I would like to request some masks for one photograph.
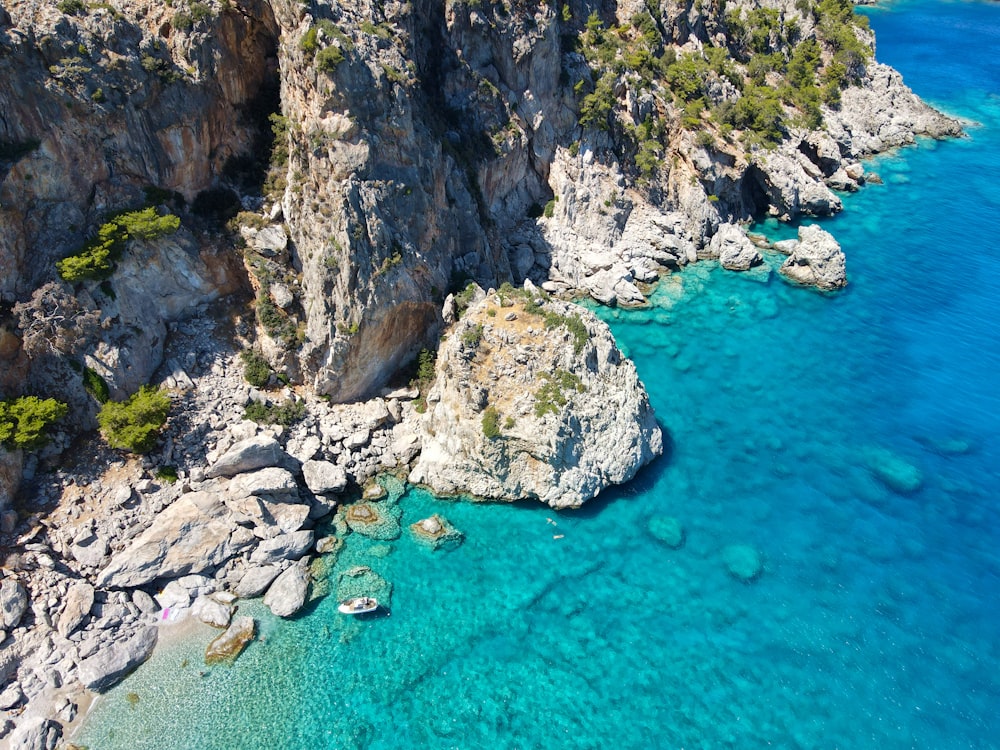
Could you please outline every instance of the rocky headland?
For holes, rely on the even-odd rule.
[[[860,159],[923,137],[957,136],[961,125],[920,102],[893,70],[876,62],[868,24],[840,0],[684,4],[631,0],[614,3],[302,3],[289,0],[174,3],[11,0],[0,15],[0,397],[58,398],[67,414],[38,439],[0,412],[0,740],[16,748],[54,748],[89,691],[104,690],[150,654],[163,613],[184,611],[224,632],[210,659],[231,659],[255,632],[236,612],[239,598],[262,596],[278,616],[293,616],[314,591],[312,559],[336,554],[342,534],[399,535],[399,520],[370,482],[390,471],[444,494],[469,494],[492,500],[537,499],[557,508],[577,507],[658,455],[663,442],[641,383],[602,322],[566,300],[583,295],[605,304],[640,305],[660,277],[705,258],[750,273],[763,259],[744,228],[755,215],[791,220],[839,212],[842,194],[872,181]],[[109,449],[94,434],[103,402],[123,400],[149,382],[170,394],[170,419],[139,455]],[[804,225],[797,239],[770,247],[789,256],[780,271],[790,281],[832,292],[847,284],[846,260],[832,235]],[[389,584],[361,568],[337,583],[338,594]],[[439,520],[411,532],[431,542],[459,534]],[[321,520],[332,517],[338,535],[316,538]]]

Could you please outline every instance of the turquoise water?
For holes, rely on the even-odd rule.
[[[903,2],[870,12],[881,59],[900,68],[913,88],[949,111],[978,122],[964,141],[922,144],[871,162],[886,182],[846,198],[844,215],[824,223],[841,241],[848,256],[849,289],[832,298],[771,280],[765,284],[703,264],[664,283],[655,309],[636,313],[602,311],[637,364],[671,442],[669,456],[578,513],[558,513],[531,505],[509,507],[446,503],[412,491],[401,501],[404,525],[438,511],[467,535],[461,548],[431,553],[405,534],[396,542],[369,542],[352,534],[337,569],[365,563],[393,584],[392,616],[358,621],[338,617],[331,596],[291,623],[260,616],[263,636],[231,668],[198,666],[207,636],[161,654],[99,703],[78,741],[103,750],[270,748],[711,748],[1000,748],[1000,530],[997,503],[1000,469],[1000,329],[996,324],[1000,256],[1000,4]],[[747,585],[727,574],[721,551],[734,543],[754,546],[766,561],[762,577]],[[892,490],[871,471],[887,452],[919,470],[922,485],[906,495]],[[657,542],[646,529],[650,520],[667,514],[682,521],[687,541],[676,551]],[[789,228],[765,225],[772,235],[788,234]]]

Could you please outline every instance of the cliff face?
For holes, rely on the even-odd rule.
[[[609,485],[625,482],[662,451],[662,435],[633,364],[620,353],[607,326],[586,310],[557,300],[546,300],[546,294],[529,284],[523,291],[510,288],[479,297],[443,339],[437,361],[437,377],[428,394],[426,413],[417,421],[423,447],[409,478],[441,494],[470,493],[479,498],[504,501],[535,498],[555,508],[578,507]]]
[[[266,352],[274,364],[338,402],[369,396],[420,347],[433,344],[440,322],[437,310],[447,291],[470,277],[487,286],[528,278],[549,291],[587,294],[605,303],[641,304],[644,284],[699,257],[715,257],[711,238],[720,228],[765,211],[787,218],[840,210],[835,190],[854,189],[865,179],[857,158],[926,135],[958,133],[957,124],[918,102],[896,73],[872,61],[873,36],[842,0],[718,3],[488,3],[450,2],[307,4],[282,0],[162,7],[137,0],[90,7],[67,0],[58,8],[20,0],[0,15],[0,99],[5,114],[0,124],[0,299],[21,302],[54,275],[53,262],[76,249],[107,212],[135,205],[147,186],[192,199],[207,188],[222,185],[253,194],[245,169],[269,151],[267,114],[281,115],[264,206],[281,239],[280,253],[247,258],[262,305],[275,309]],[[131,281],[140,296],[160,282],[140,271]],[[124,324],[143,329],[157,324],[144,313]],[[218,261],[209,252],[205,275],[218,276]],[[9,320],[0,332],[7,352],[14,327]],[[221,292],[192,295],[189,308]],[[148,348],[125,334],[125,349]]]

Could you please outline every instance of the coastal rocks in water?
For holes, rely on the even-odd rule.
[[[80,662],[78,672],[81,683],[89,689],[102,692],[113,686],[148,658],[152,652],[157,640],[158,632],[156,627],[145,627],[130,638],[101,648],[96,654]]]
[[[0,629],[9,630],[17,626],[20,622],[28,605],[28,596],[25,587],[16,578],[6,577],[0,584]]]
[[[231,513],[216,492],[203,491],[186,494],[157,516],[152,525],[124,550],[114,555],[110,563],[98,576],[97,583],[98,587],[138,587],[162,577],[169,578],[212,570],[255,542],[252,532],[236,525]]]
[[[762,574],[764,566],[763,558],[759,551],[748,545],[730,545],[723,549],[723,560],[727,570],[733,577],[745,583],[753,582]]]
[[[206,472],[206,478],[229,477],[262,468],[282,466],[291,459],[272,436],[265,435],[259,435],[236,443],[220,457]]]
[[[8,738],[8,747],[12,750],[56,750],[62,737],[62,726],[58,722],[42,716],[25,717],[16,727]]]
[[[647,529],[652,536],[660,542],[672,549],[677,549],[684,545],[685,537],[685,532],[679,520],[673,517],[667,516],[657,516],[649,520],[647,525]]]
[[[69,588],[65,597],[66,603],[58,621],[57,630],[62,637],[67,637],[79,627],[89,614],[94,603],[95,595],[93,586],[84,581],[72,584]]]
[[[261,595],[280,573],[282,569],[277,565],[257,565],[247,569],[233,591],[239,598],[253,598]]]
[[[625,482],[662,451],[662,435],[634,365],[618,349],[608,327],[590,312],[570,303],[545,299],[545,293],[526,283],[526,289],[496,291],[470,307],[441,344],[436,365],[436,380],[427,397],[428,409],[417,421],[423,447],[409,478],[443,496],[467,493],[482,499],[509,501],[533,497],[555,508],[578,507],[609,485]],[[515,312],[515,320],[506,321],[506,312]]]
[[[381,605],[388,608],[391,600],[392,584],[367,566],[354,566],[339,574],[337,579],[336,590],[336,596],[338,601],[361,596],[368,596],[375,597]]]
[[[310,460],[303,463],[302,469],[305,482],[310,491],[320,495],[341,493],[347,485],[347,477],[343,468],[338,465],[326,461]]]
[[[816,225],[800,226],[798,234],[798,242],[791,251],[790,256],[779,269],[780,273],[789,279],[799,284],[815,286],[822,290],[834,290],[842,288],[847,285],[846,260],[838,242],[827,232]]]
[[[204,658],[206,665],[214,665],[220,663],[234,661],[250,641],[254,638],[256,630],[256,624],[253,618],[248,616],[242,616],[233,620],[227,630],[218,636],[207,646]]]
[[[920,489],[923,483],[923,477],[919,468],[908,462],[893,452],[883,448],[870,448],[866,453],[865,459],[866,465],[873,476],[894,492],[901,494],[910,494]]]
[[[452,548],[461,544],[465,536],[459,531],[446,519],[437,513],[429,517],[410,525],[410,530],[416,540],[428,546],[433,550],[444,548]]]
[[[344,518],[349,528],[354,532],[373,539],[390,540],[399,538],[401,531],[399,519],[400,512],[396,506],[383,503],[356,503],[345,507]]]
[[[307,598],[309,582],[309,570],[305,561],[300,561],[284,571],[274,580],[263,599],[263,603],[276,615],[282,617],[291,617],[301,609]]]
[[[746,271],[762,262],[762,256],[758,250],[740,227],[730,223],[720,225],[718,232],[712,238],[709,246],[710,254],[714,257],[718,257],[721,265],[728,270],[739,271]]]

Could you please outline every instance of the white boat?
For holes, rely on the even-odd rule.
[[[369,613],[378,609],[378,601],[373,597],[360,596],[347,599],[341,602],[338,607],[339,612],[353,615]]]

